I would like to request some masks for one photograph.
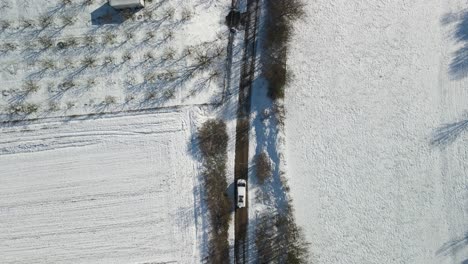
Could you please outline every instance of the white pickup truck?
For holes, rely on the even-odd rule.
[[[239,179],[237,182],[237,208],[242,208],[246,207],[246,181],[243,179]]]

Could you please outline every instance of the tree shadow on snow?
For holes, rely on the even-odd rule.
[[[462,79],[468,76],[468,11],[464,11],[459,13],[449,13],[444,16],[441,21],[442,25],[448,26],[453,25],[453,29],[451,33],[453,39],[460,47],[453,54],[452,59],[449,65],[449,73],[452,78],[457,80]]]
[[[461,136],[461,135],[468,127],[468,119],[464,119],[464,120],[448,124],[446,124],[436,129],[434,132],[430,142],[432,146],[439,146],[443,147],[448,145],[454,142],[457,138]]]
[[[457,238],[445,243],[436,251],[436,255],[439,256],[454,256],[461,252],[462,250],[468,246],[468,232],[461,237]],[[468,264],[468,259],[466,259],[459,263],[464,264]]]

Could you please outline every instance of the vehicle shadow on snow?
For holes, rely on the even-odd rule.
[[[451,13],[445,14],[441,20],[442,25],[454,27],[450,33],[450,34],[455,43],[460,46],[453,54],[452,60],[450,62],[448,71],[450,75],[453,79],[458,80],[462,79],[468,76],[468,10],[457,13]]]

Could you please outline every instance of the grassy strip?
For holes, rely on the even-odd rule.
[[[210,217],[211,231],[208,249],[208,256],[204,259],[208,263],[225,263],[229,258],[229,251],[228,232],[230,219],[231,203],[226,192],[228,185],[226,179],[226,171],[227,149],[228,136],[226,130],[226,124],[221,120],[210,120],[205,122],[198,132],[198,137],[201,153],[203,158],[204,168],[203,174],[205,183],[206,193],[205,197]]]
[[[265,34],[263,42],[264,54],[262,59],[264,76],[268,81],[268,94],[271,99],[275,100],[284,98],[284,89],[288,79],[288,73],[286,69],[286,50],[290,39],[294,21],[303,17],[305,14],[303,7],[304,7],[302,0],[265,0],[266,11],[265,20]]]

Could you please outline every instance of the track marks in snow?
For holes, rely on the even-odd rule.
[[[0,140],[0,249],[1,263],[198,263],[196,248],[197,241],[193,205],[197,203],[193,196],[195,166],[186,149],[190,138],[185,112],[173,112],[110,118],[62,123],[52,122],[0,128],[0,132],[5,132]]]
[[[0,128],[1,133],[7,136],[0,138],[0,155],[50,150],[56,149],[88,146],[98,144],[104,142],[117,141],[121,138],[135,137],[137,138],[142,135],[165,134],[169,134],[182,130],[182,125],[180,121],[180,115],[168,114],[159,115],[137,116],[109,119],[115,121],[105,126],[101,126],[102,120],[89,120],[85,122],[74,121],[66,123],[60,123],[54,122],[42,124],[37,124],[25,126],[16,126]]]

